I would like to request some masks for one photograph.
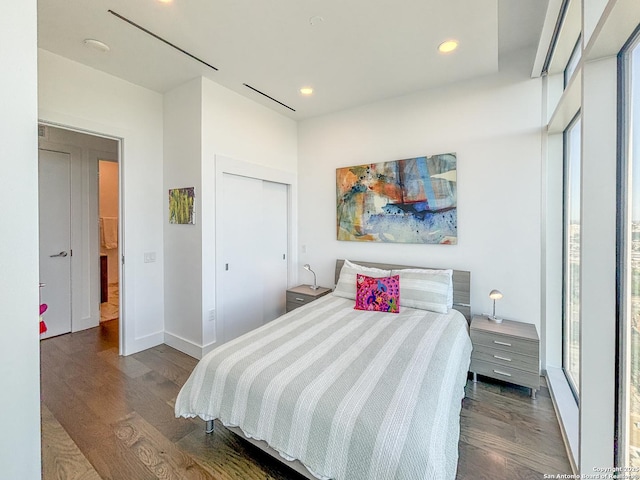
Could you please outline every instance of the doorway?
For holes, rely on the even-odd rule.
[[[40,281],[45,284],[41,289],[42,303],[49,305],[43,317],[48,330],[40,337],[44,338],[101,326],[101,305],[108,302],[113,307],[107,318],[119,322],[121,309],[119,255],[121,234],[119,230],[119,140],[42,124],[38,126],[39,146],[40,263],[41,275]],[[104,168],[117,177],[113,187],[100,189],[99,168],[101,160],[110,165]],[[105,238],[101,218],[115,218],[115,223],[108,225],[114,232],[107,232],[108,248],[104,245]],[[109,198],[101,203],[115,209],[104,214],[100,213],[101,198],[103,194]],[[113,284],[109,293],[109,281]],[[104,290],[102,278],[106,281]],[[104,261],[100,254],[105,253]]]
[[[100,323],[119,321],[119,300],[120,296],[119,267],[119,240],[118,236],[119,216],[119,167],[118,162],[107,160],[98,160],[98,167],[99,185],[98,183],[99,197],[100,259],[100,294],[101,298],[100,311]]]

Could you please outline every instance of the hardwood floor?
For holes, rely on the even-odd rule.
[[[202,420],[174,419],[173,408],[177,393],[195,365],[196,360],[164,345],[127,357],[118,357],[117,320],[90,330],[41,341],[42,455],[43,480],[107,479],[120,480],[184,479],[299,480],[301,476],[219,426],[212,435],[205,435]],[[496,383],[468,382],[461,416],[460,455],[457,479],[540,479],[545,474],[571,473],[548,391],[544,388],[534,402],[529,399],[527,389]]]
[[[458,480],[467,479],[541,479],[546,474],[571,474],[572,472],[548,389],[544,387],[538,392],[536,400],[530,400],[530,389],[487,379],[479,376],[479,381],[476,385],[471,381],[467,381],[466,393],[461,414],[461,427],[459,449]]]

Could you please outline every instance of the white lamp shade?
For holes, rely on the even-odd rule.
[[[493,289],[489,294],[489,298],[493,300],[503,299],[503,294],[498,290]]]

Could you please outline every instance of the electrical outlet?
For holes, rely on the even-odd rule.
[[[145,252],[144,255],[144,263],[152,263],[156,262],[156,252]]]
[[[211,309],[209,312],[209,322],[214,322],[216,318],[216,313],[215,309]]]

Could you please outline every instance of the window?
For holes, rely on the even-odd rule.
[[[563,280],[563,369],[577,399],[579,396],[580,310],[580,193],[581,182],[580,178],[581,156],[581,121],[578,115],[570,124],[564,133],[564,218],[563,247],[564,251]]]
[[[618,275],[620,279],[619,290],[619,339],[621,356],[618,371],[620,420],[618,427],[620,440],[618,450],[618,465],[640,467],[640,207],[640,36],[636,35],[622,51],[619,59],[621,76],[620,82],[621,130],[621,152],[619,176],[619,250]]]
[[[582,37],[580,36],[577,41],[573,49],[564,71],[564,87],[566,87],[577,67],[581,58],[582,51],[581,44]]]

